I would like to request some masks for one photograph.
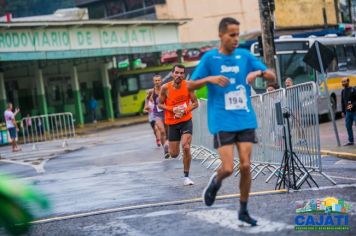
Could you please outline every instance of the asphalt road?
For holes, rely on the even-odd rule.
[[[33,184],[44,193],[52,201],[52,210],[45,212],[33,209],[39,219],[47,219],[33,225],[30,235],[202,235],[245,234],[274,235],[279,234],[323,235],[329,232],[294,232],[295,201],[330,196],[342,198],[351,203],[350,221],[351,231],[335,233],[342,235],[356,235],[356,214],[356,162],[329,157],[322,158],[323,170],[337,182],[337,186],[333,186],[328,180],[317,174],[313,175],[322,189],[309,190],[307,185],[303,185],[303,190],[298,192],[267,194],[262,193],[274,189],[275,179],[265,184],[266,176],[260,175],[253,183],[251,192],[261,194],[250,198],[249,208],[252,215],[258,218],[260,227],[240,227],[236,215],[238,198],[220,200],[211,208],[205,207],[199,198],[212,172],[200,164],[201,160],[193,160],[191,170],[191,177],[195,182],[195,186],[183,187],[182,161],[177,159],[163,160],[163,150],[155,147],[152,131],[147,123],[98,133],[77,140],[69,141],[69,147],[76,147],[67,152],[57,152],[43,164],[43,173],[39,173],[29,165],[20,165],[15,162],[0,162],[0,172],[9,173]],[[231,177],[225,181],[219,195],[239,193],[238,186],[239,177]],[[24,155],[19,159],[23,162],[28,158]],[[33,158],[33,152],[29,157]]]

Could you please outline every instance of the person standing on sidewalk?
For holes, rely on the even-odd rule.
[[[349,83],[350,82],[348,77],[344,77],[342,80],[342,85],[344,88],[341,93],[342,116],[345,117],[345,123],[348,135],[348,143],[344,144],[344,146],[353,146],[354,144],[354,140],[353,129],[352,127],[355,122],[356,124],[356,88],[350,86]]]
[[[8,102],[7,109],[4,113],[5,123],[6,121],[6,126],[8,130],[11,139],[12,147],[12,152],[21,151],[21,149],[22,148],[18,147],[16,139],[17,137],[17,133],[19,130],[16,122],[15,117],[20,110],[21,109],[17,108],[16,107],[15,112],[13,112],[13,104]]]
[[[97,123],[96,112],[97,106],[97,102],[94,96],[92,96],[89,102],[89,106],[92,117],[93,123]]]
[[[162,80],[161,76],[158,74],[153,77],[153,80],[154,88],[149,91],[148,94],[147,99],[148,99],[154,104],[153,111],[153,118],[155,121],[156,128],[159,130],[160,136],[160,140],[164,150],[164,158],[167,159],[169,158],[168,144],[167,137],[164,120],[164,112],[163,110],[159,108],[159,95],[161,91],[162,85]]]
[[[161,91],[159,99],[159,107],[165,111],[165,122],[168,126],[169,153],[172,158],[178,157],[180,150],[180,142],[183,150],[184,181],[185,186],[195,184],[189,177],[189,175],[191,160],[191,152],[190,147],[192,139],[193,127],[191,111],[198,107],[198,101],[193,91],[189,91],[185,79],[185,67],[182,65],[175,65],[172,70],[173,81],[163,85]]]
[[[220,48],[211,50],[204,55],[194,72],[191,78],[192,80],[189,84],[189,89],[193,90],[198,89],[206,85],[208,89],[208,122],[209,130],[214,136],[214,146],[218,151],[222,164],[218,171],[213,174],[203,192],[204,203],[210,207],[215,201],[216,195],[222,184],[222,181],[233,173],[234,161],[234,147],[237,146],[240,165],[240,171],[241,175],[240,184],[241,197],[240,198],[240,210],[238,214],[238,219],[253,226],[257,225],[257,221],[250,217],[247,208],[247,203],[251,186],[250,162],[253,145],[256,141],[255,129],[257,128],[257,119],[251,103],[251,85],[257,77],[262,77],[274,82],[276,77],[273,71],[268,69],[262,62],[255,57],[247,50],[238,48],[240,29],[240,23],[234,18],[227,17],[221,20],[219,26]]]

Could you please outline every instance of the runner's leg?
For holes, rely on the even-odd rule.
[[[250,190],[251,186],[251,182],[250,161],[251,155],[252,153],[253,143],[249,142],[238,142],[237,145],[239,155],[240,165],[240,172],[241,176],[240,181],[240,190],[241,194],[240,199],[240,210],[238,214],[238,218],[242,221],[247,223],[253,226],[257,226],[257,221],[249,216],[249,214],[247,210],[247,204]]]
[[[222,146],[218,147],[218,152],[220,156],[220,160],[222,161],[222,164],[218,171],[213,174],[210,179],[206,187],[203,192],[203,200],[206,205],[209,206],[213,205],[214,201],[215,201],[216,195],[221,186],[223,179],[224,179],[229,176],[233,173],[233,169],[234,161],[233,163],[234,155],[234,144],[227,144]]]
[[[192,185],[195,183],[189,178],[189,174],[191,162],[191,152],[190,147],[192,139],[192,135],[190,133],[186,133],[182,135],[181,142],[182,147],[183,151],[183,157],[184,183],[185,186]]]
[[[220,184],[222,183],[223,179],[227,178],[228,177],[233,173],[234,159],[234,145],[232,144],[228,145],[225,145],[217,149],[220,157],[220,159],[222,162],[222,164],[217,173],[217,183]]]
[[[249,195],[251,184],[251,183],[250,160],[252,151],[253,143],[247,142],[238,142],[237,145],[239,155],[240,163],[240,171],[241,175],[240,182],[240,187],[241,195],[240,200],[246,202],[247,202]]]
[[[180,146],[179,148],[180,141],[169,141],[169,153],[172,158],[176,158],[179,156],[180,150]]]
[[[166,143],[166,134],[163,122],[161,121],[163,120],[157,119],[156,120],[156,126],[159,132],[160,136],[161,143],[164,144]]]
[[[192,135],[188,133],[182,135],[181,143],[183,152],[183,158],[184,172],[185,174],[188,173],[186,177],[188,177],[190,168],[191,160],[191,152],[190,147],[192,139]]]

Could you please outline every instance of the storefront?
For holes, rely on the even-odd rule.
[[[76,120],[76,124],[81,125],[90,120],[88,109],[88,101],[94,96],[98,104],[97,113],[98,119],[114,119],[110,69],[115,67],[115,56],[142,53],[157,52],[180,49],[177,27],[182,21],[71,21],[69,22],[56,22],[0,23],[0,107],[2,112],[6,107],[6,102],[11,102],[20,107],[22,116],[66,112],[72,112]]]

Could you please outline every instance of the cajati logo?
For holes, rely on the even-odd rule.
[[[295,217],[295,230],[315,230],[338,231],[343,231],[350,230],[349,222],[349,218],[350,204],[346,202],[342,199],[338,199],[334,197],[327,197],[323,199],[313,199],[302,201],[296,201],[296,211],[297,215]]]

